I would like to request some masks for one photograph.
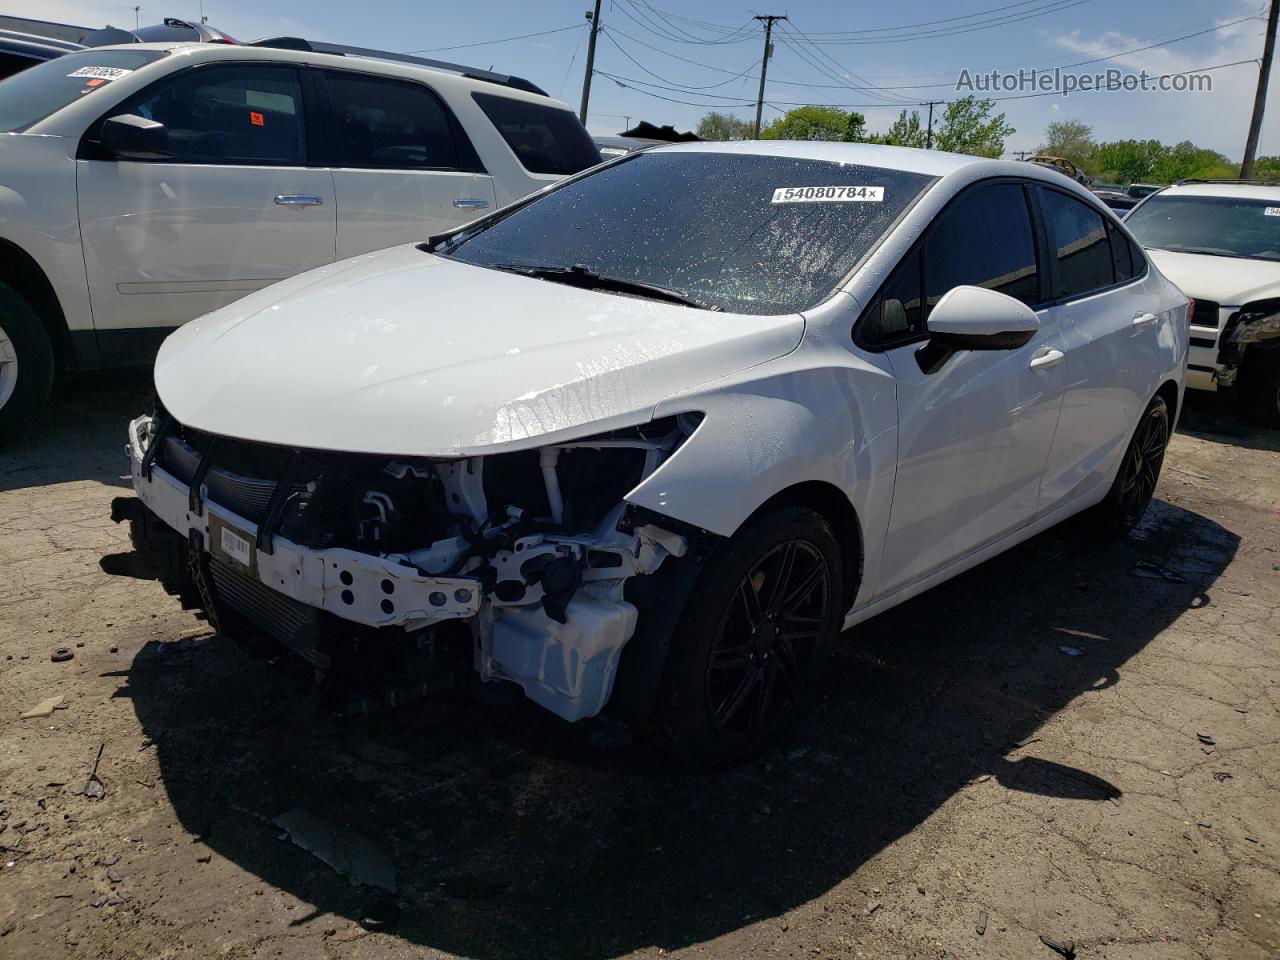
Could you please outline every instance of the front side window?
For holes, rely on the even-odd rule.
[[[924,248],[926,287],[926,314],[950,290],[959,285],[979,286],[1003,293],[1032,306],[1040,300],[1036,252],[1029,211],[1023,187],[1018,183],[1004,182],[980,186],[969,190],[947,208],[929,229]]]
[[[672,290],[713,308],[753,314],[780,314],[806,310],[828,297],[904,212],[934,181],[922,174],[844,163],[774,156],[686,151],[640,152],[557,188],[477,231],[466,231],[440,250],[455,259],[498,269],[560,268]]]
[[[302,97],[297,71],[289,66],[229,64],[187,70],[125,105],[117,113],[138,115],[165,124],[172,163],[304,165],[306,158]]]
[[[469,148],[459,149],[458,137],[466,136],[457,131],[445,107],[433,92],[419,84],[342,71],[324,71],[332,105],[340,164],[348,167],[456,169],[474,170],[478,164]]]
[[[1125,224],[1144,247],[1163,250],[1272,261],[1280,260],[1280,200],[1165,194],[1149,198],[1126,217]]]
[[[1041,193],[1043,209],[1048,228],[1051,248],[1057,260],[1058,272],[1055,299],[1075,297],[1110,286],[1115,280],[1111,246],[1105,221],[1100,213],[1087,204],[1056,190],[1043,189]]]
[[[111,83],[165,56],[165,51],[90,50],[55,58],[17,73],[0,83],[0,133],[20,132],[85,96],[109,88]]]
[[[532,173],[570,175],[601,162],[601,156],[590,136],[574,114],[567,110],[493,94],[473,93],[473,99],[497,129],[526,170]]]
[[[886,347],[924,336],[928,314],[941,298],[955,286],[970,285],[992,289],[1034,306],[1040,299],[1036,249],[1024,187],[1017,183],[1003,182],[971,187],[943,210],[916,246],[903,258],[859,322],[857,338],[866,347]]]

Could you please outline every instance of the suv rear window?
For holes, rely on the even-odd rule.
[[[679,150],[637,153],[557,187],[505,216],[462,233],[441,251],[454,259],[497,269],[570,268],[578,265],[598,275],[660,287],[725,310],[760,315],[791,313],[810,308],[828,297],[933,180],[930,176],[898,170],[801,158]]]
[[[40,64],[6,79],[0,85],[0,133],[20,132],[45,119],[64,107],[132,72],[167,55],[165,51],[149,50],[92,50],[59,57]]]
[[[576,115],[567,110],[491,94],[473,93],[473,99],[497,129],[526,170],[532,173],[569,175],[601,162],[601,154]]]

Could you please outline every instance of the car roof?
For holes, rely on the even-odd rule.
[[[1210,182],[1190,182],[1175,184],[1161,190],[1162,195],[1218,197],[1236,197],[1272,201],[1280,201],[1280,182],[1265,183],[1261,182]]]
[[[425,74],[438,84],[452,86],[455,90],[484,92],[569,110],[569,105],[560,100],[518,88],[424,65],[381,59],[371,56],[346,55],[308,50],[299,50],[278,46],[256,46],[251,43],[229,44],[182,41],[125,44],[90,48],[94,51],[107,50],[157,50],[201,60],[257,60],[295,63],[338,68],[357,69],[363,72],[396,77],[421,79]],[[459,69],[470,69],[459,65]]]
[[[652,149],[661,152],[710,152],[784,157],[880,167],[941,177],[964,170],[982,168],[982,172],[993,176],[1004,175],[1034,178],[1057,184],[1062,181],[1062,174],[1037,165],[931,150],[874,144],[816,141],[753,140],[749,141],[705,141],[670,144]]]

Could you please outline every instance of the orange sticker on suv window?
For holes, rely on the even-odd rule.
[[[265,125],[265,121],[263,113],[255,111],[250,111],[250,121],[252,125],[261,127]]]

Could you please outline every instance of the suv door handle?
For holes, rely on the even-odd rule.
[[[1032,370],[1042,370],[1055,366],[1063,360],[1065,355],[1062,351],[1050,348],[1036,353],[1029,362],[1029,368]]]
[[[452,204],[455,208],[462,209],[480,209],[487,208],[489,204],[488,200],[476,198],[474,199],[469,198],[453,199]]]
[[[295,194],[290,195],[286,194],[282,195],[277,195],[274,199],[275,204],[286,206],[305,206],[322,205],[324,200],[320,197],[315,195]]]
[[[1144,328],[1153,324],[1158,320],[1158,316],[1152,313],[1143,313],[1135,316],[1132,322],[1132,326],[1136,328]]]

